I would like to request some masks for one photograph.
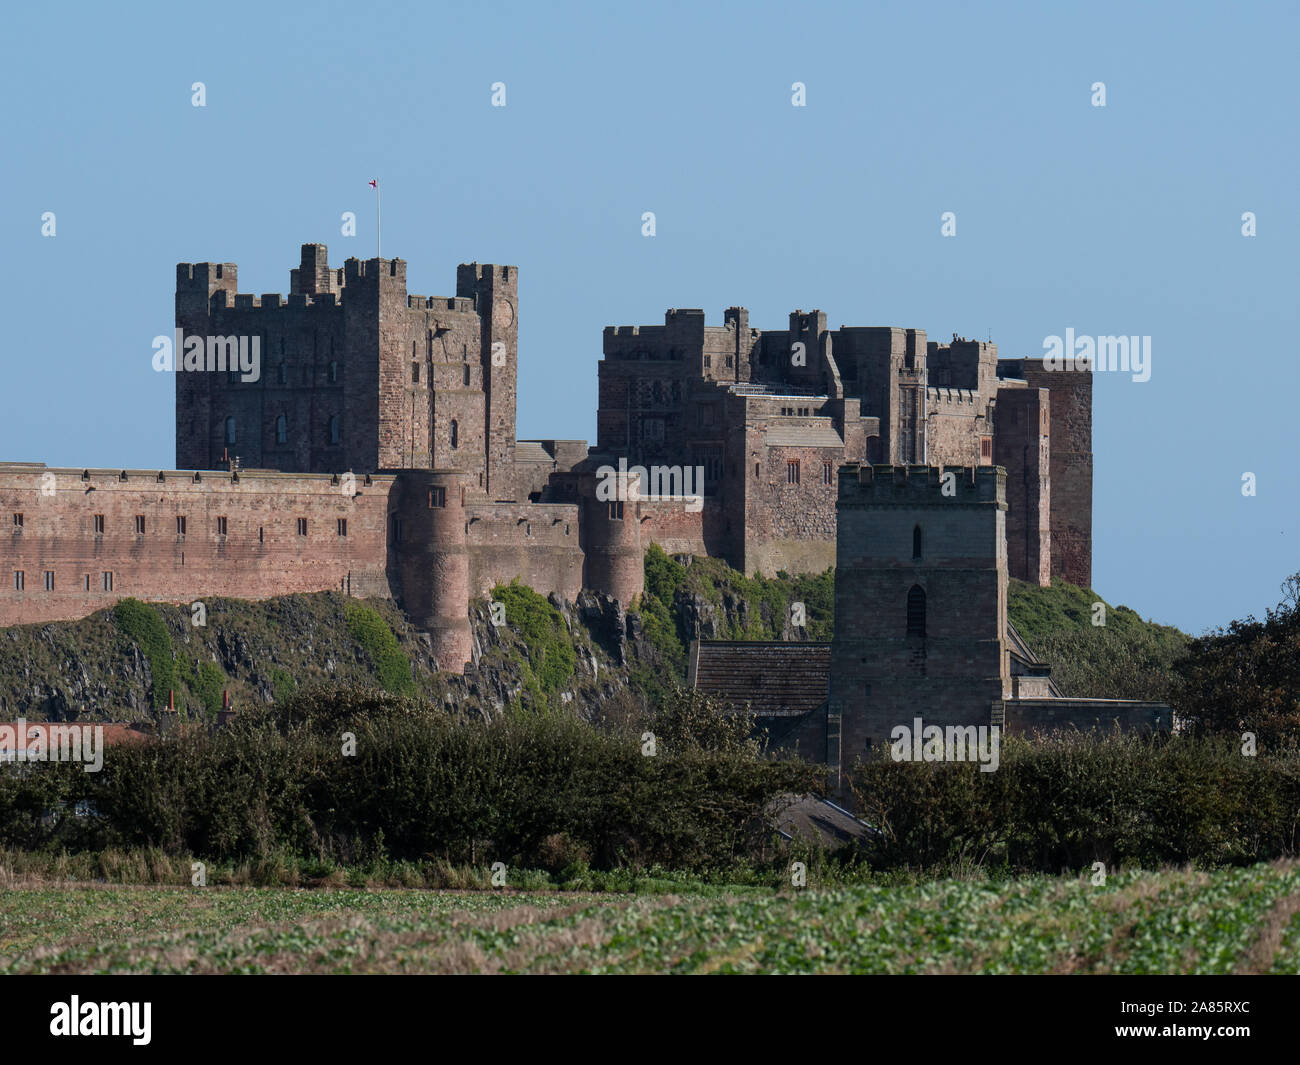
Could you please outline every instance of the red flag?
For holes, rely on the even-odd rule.
[[[376,187],[377,189],[377,180],[372,180],[368,183],[372,187]]]

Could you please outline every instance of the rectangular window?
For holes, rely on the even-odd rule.
[[[226,516],[218,516],[216,519],[216,530],[218,535],[223,537],[227,535],[228,524]]]
[[[135,515],[135,532],[137,536],[141,536],[145,534],[145,515]]]
[[[609,502],[609,518],[612,520],[623,520],[623,501]]]
[[[412,383],[418,384],[420,381],[420,366],[418,362],[412,362]]]
[[[400,517],[394,515],[392,518],[392,540],[394,544],[400,544],[402,541],[402,525]]]
[[[25,582],[25,575],[24,571],[14,571],[14,589],[20,592],[24,590]]]
[[[24,515],[21,513],[13,513],[13,526],[16,531],[21,531],[24,526]]]
[[[703,358],[704,369],[708,369],[711,368],[711,356],[706,354]]]
[[[833,468],[832,464],[828,462],[823,462],[823,483],[830,486],[833,482]]]
[[[992,451],[992,439],[989,437],[983,437],[981,440],[981,458],[986,459],[991,459]]]
[[[91,591],[91,574],[86,574],[84,578],[84,589],[87,593]]]
[[[264,543],[264,527],[259,527],[258,534],[259,544]]]
[[[442,508],[446,506],[445,487],[434,487],[429,489],[429,508]]]
[[[184,537],[186,534],[186,516],[176,516],[176,532],[177,536]]]
[[[47,591],[54,591],[54,571],[44,571],[44,589]]]
[[[787,484],[798,485],[800,480],[799,462],[798,460],[787,461]]]
[[[104,532],[104,514],[97,514],[93,516],[93,531],[95,535],[102,536]]]
[[[297,518],[297,534],[300,536],[307,536],[307,518]]]
[[[105,571],[101,573],[102,581],[102,590],[108,592],[113,591],[113,573],[110,571]]]
[[[347,518],[339,518],[337,521],[337,535],[341,537],[347,537]]]

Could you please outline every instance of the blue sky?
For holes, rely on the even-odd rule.
[[[9,330],[0,383],[0,458],[64,465],[171,467],[174,381],[151,370],[151,338],[171,331],[176,261],[236,261],[242,292],[286,292],[301,242],[327,242],[332,264],[374,254],[372,176],[384,184],[384,255],[406,258],[411,292],[453,295],[457,262],[505,262],[521,269],[519,436],[595,437],[596,366],[605,324],[659,323],[667,306],[704,307],[711,325],[734,303],[760,328],[782,328],[791,309],[825,309],[831,325],[894,325],[995,340],[1002,356],[1039,355],[1049,334],[1139,334],[1153,338],[1150,381],[1099,373],[1095,390],[1094,587],[1107,598],[1195,632],[1277,603],[1281,579],[1300,568],[1296,176],[1300,165],[1294,61],[1300,18],[1297,4],[832,4],[478,5],[237,4],[28,5],[7,11],[0,55],[5,163],[0,181],[0,298]],[[340,236],[341,213],[357,212],[358,236]],[[792,82],[807,84],[807,107],[791,107]],[[957,236],[940,236],[942,212],[956,212]],[[491,83],[505,82],[507,107],[491,107]],[[206,108],[191,107],[192,82],[206,83]],[[645,210],[657,214],[657,236],[640,235]],[[56,212],[57,236],[41,236],[44,211]],[[1244,211],[1256,213],[1258,236],[1242,237]],[[1106,83],[1106,107],[1090,104],[1095,81]],[[1257,495],[1242,496],[1242,473],[1256,474]]]

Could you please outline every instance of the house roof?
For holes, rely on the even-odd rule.
[[[757,717],[799,717],[817,709],[826,701],[830,669],[830,643],[767,641],[694,641],[691,650],[689,685],[738,707],[748,704]]]
[[[0,732],[0,736],[13,736],[18,739],[20,726],[25,726],[18,749],[26,749],[27,742],[37,737],[48,738],[47,734],[37,733],[33,736],[34,730],[44,730],[52,726],[62,729],[68,729],[78,732],[83,729],[99,727],[103,729],[103,743],[105,747],[129,743],[142,742],[152,737],[128,723],[94,722],[5,721],[0,723],[0,730],[8,729],[8,732]]]

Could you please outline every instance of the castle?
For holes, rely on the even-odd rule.
[[[430,639],[441,668],[461,672],[472,656],[468,600],[513,579],[572,601],[586,587],[628,602],[642,590],[644,547],[722,557],[747,573],[822,570],[836,561],[837,502],[845,464],[954,465],[1005,472],[1004,542],[1009,575],[1044,584],[1055,574],[1087,587],[1091,580],[1091,373],[1046,370],[1041,359],[999,360],[994,344],[955,338],[948,346],[928,342],[920,330],[882,327],[828,330],[824,313],[795,311],[784,331],[753,330],[744,308],[730,308],[721,327],[706,327],[700,310],[669,310],[663,326],[608,327],[599,366],[598,441],[515,439],[519,278],[514,266],[459,265],[454,297],[409,295],[403,259],[351,259],[331,269],[324,244],[307,244],[291,276],[289,296],[240,294],[233,262],[177,265],[176,328],[184,349],[196,337],[197,366],[176,350],[176,470],[49,469],[40,464],[0,463],[0,512],[10,514],[0,625],[79,618],[126,596],[186,603],[213,596],[252,598],[321,590],[394,597]],[[637,472],[609,476],[627,467],[701,470],[702,489],[649,493]],[[243,373],[231,357],[241,344],[259,353],[257,374]]]

